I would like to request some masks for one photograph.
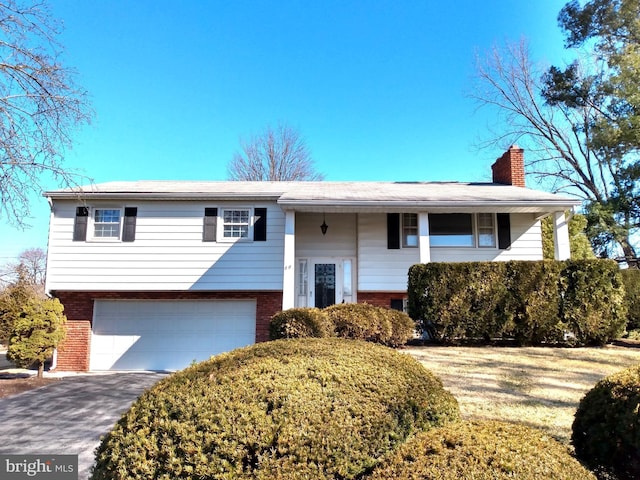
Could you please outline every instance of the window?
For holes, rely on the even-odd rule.
[[[307,259],[302,259],[298,261],[298,296],[306,296],[308,291],[308,282],[307,263]]]
[[[93,237],[99,239],[120,239],[120,221],[121,213],[120,209],[95,209],[94,212],[93,225],[94,223]]]
[[[245,239],[249,238],[250,222],[251,215],[249,209],[229,209],[227,210],[223,210],[223,238],[228,239]]]
[[[414,213],[405,213],[402,217],[402,247],[418,247],[418,215]]]
[[[432,246],[461,247],[496,248],[496,229],[495,214],[489,213],[467,214],[457,213],[455,214],[429,214],[429,226],[430,242]]]
[[[474,247],[473,221],[472,214],[429,214],[429,226],[430,242],[432,246],[443,246],[470,247]]]
[[[477,216],[477,225],[478,247],[496,247],[496,241],[494,215],[491,213],[479,213]]]

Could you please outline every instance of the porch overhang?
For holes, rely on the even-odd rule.
[[[528,201],[516,202],[494,201],[457,201],[453,200],[445,202],[405,201],[400,202],[378,201],[318,200],[296,201],[281,199],[277,203],[285,211],[307,212],[314,213],[417,213],[421,212],[438,213],[529,213],[543,215],[569,210],[581,203],[577,201],[554,201],[532,202]]]

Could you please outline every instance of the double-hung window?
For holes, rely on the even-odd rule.
[[[93,224],[93,237],[97,239],[120,239],[121,210],[110,208],[107,209],[99,208],[94,209]]]
[[[496,248],[496,229],[495,214],[491,213],[480,213],[476,214],[464,213],[454,213],[450,214],[429,214],[429,232],[431,245],[437,247],[465,247]]]
[[[496,238],[495,227],[494,214],[490,213],[479,213],[476,215],[477,227],[477,235],[478,247],[485,247],[492,248],[496,247]]]
[[[402,216],[402,245],[404,248],[411,247],[418,247],[418,215],[414,213],[404,213]]]
[[[222,213],[223,226],[222,227],[222,237],[229,240],[238,239],[248,239],[250,232],[251,210],[238,208],[236,209],[224,209]]]

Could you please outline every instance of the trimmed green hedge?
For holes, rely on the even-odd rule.
[[[628,311],[627,316],[628,323],[627,326],[627,330],[636,330],[640,329],[640,269],[626,269],[621,271],[622,278],[625,286],[625,299]]]
[[[97,449],[92,479],[208,478],[223,479],[350,479],[360,477],[415,432],[442,425],[459,419],[458,403],[437,378],[411,357],[382,346],[335,338],[331,339],[289,339],[258,344],[215,357],[166,378],[141,396],[123,416]]]
[[[414,336],[416,324],[409,316],[402,312],[365,303],[345,303],[330,306],[322,310],[315,308],[295,308],[276,313],[271,319],[270,328],[270,339],[314,337],[315,338],[337,337],[368,341],[388,346],[395,347],[403,345]]]
[[[577,457],[596,471],[613,473],[621,480],[640,479],[640,365],[623,370],[602,380],[580,400],[572,429],[572,439]]]
[[[616,262],[604,260],[581,260],[577,261],[535,261],[434,263],[412,266],[409,272],[409,315],[418,321],[419,330],[433,336],[435,340],[446,342],[474,340],[513,339],[524,346],[544,343],[591,344],[603,344],[620,335],[624,330],[626,322],[626,310],[622,280]]]
[[[523,480],[588,480],[597,478],[569,454],[568,449],[539,430],[520,425],[489,421],[471,423],[461,422],[418,434],[403,445],[366,478],[372,480],[404,479],[447,480],[471,479],[484,480],[518,479]]]

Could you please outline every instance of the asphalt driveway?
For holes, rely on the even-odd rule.
[[[58,382],[8,398],[0,399],[0,454],[79,454],[79,480],[87,479],[93,463],[94,451],[98,445],[101,436],[107,433],[124,412],[143,391],[167,375],[159,373],[139,373],[92,374],[64,378]]]

